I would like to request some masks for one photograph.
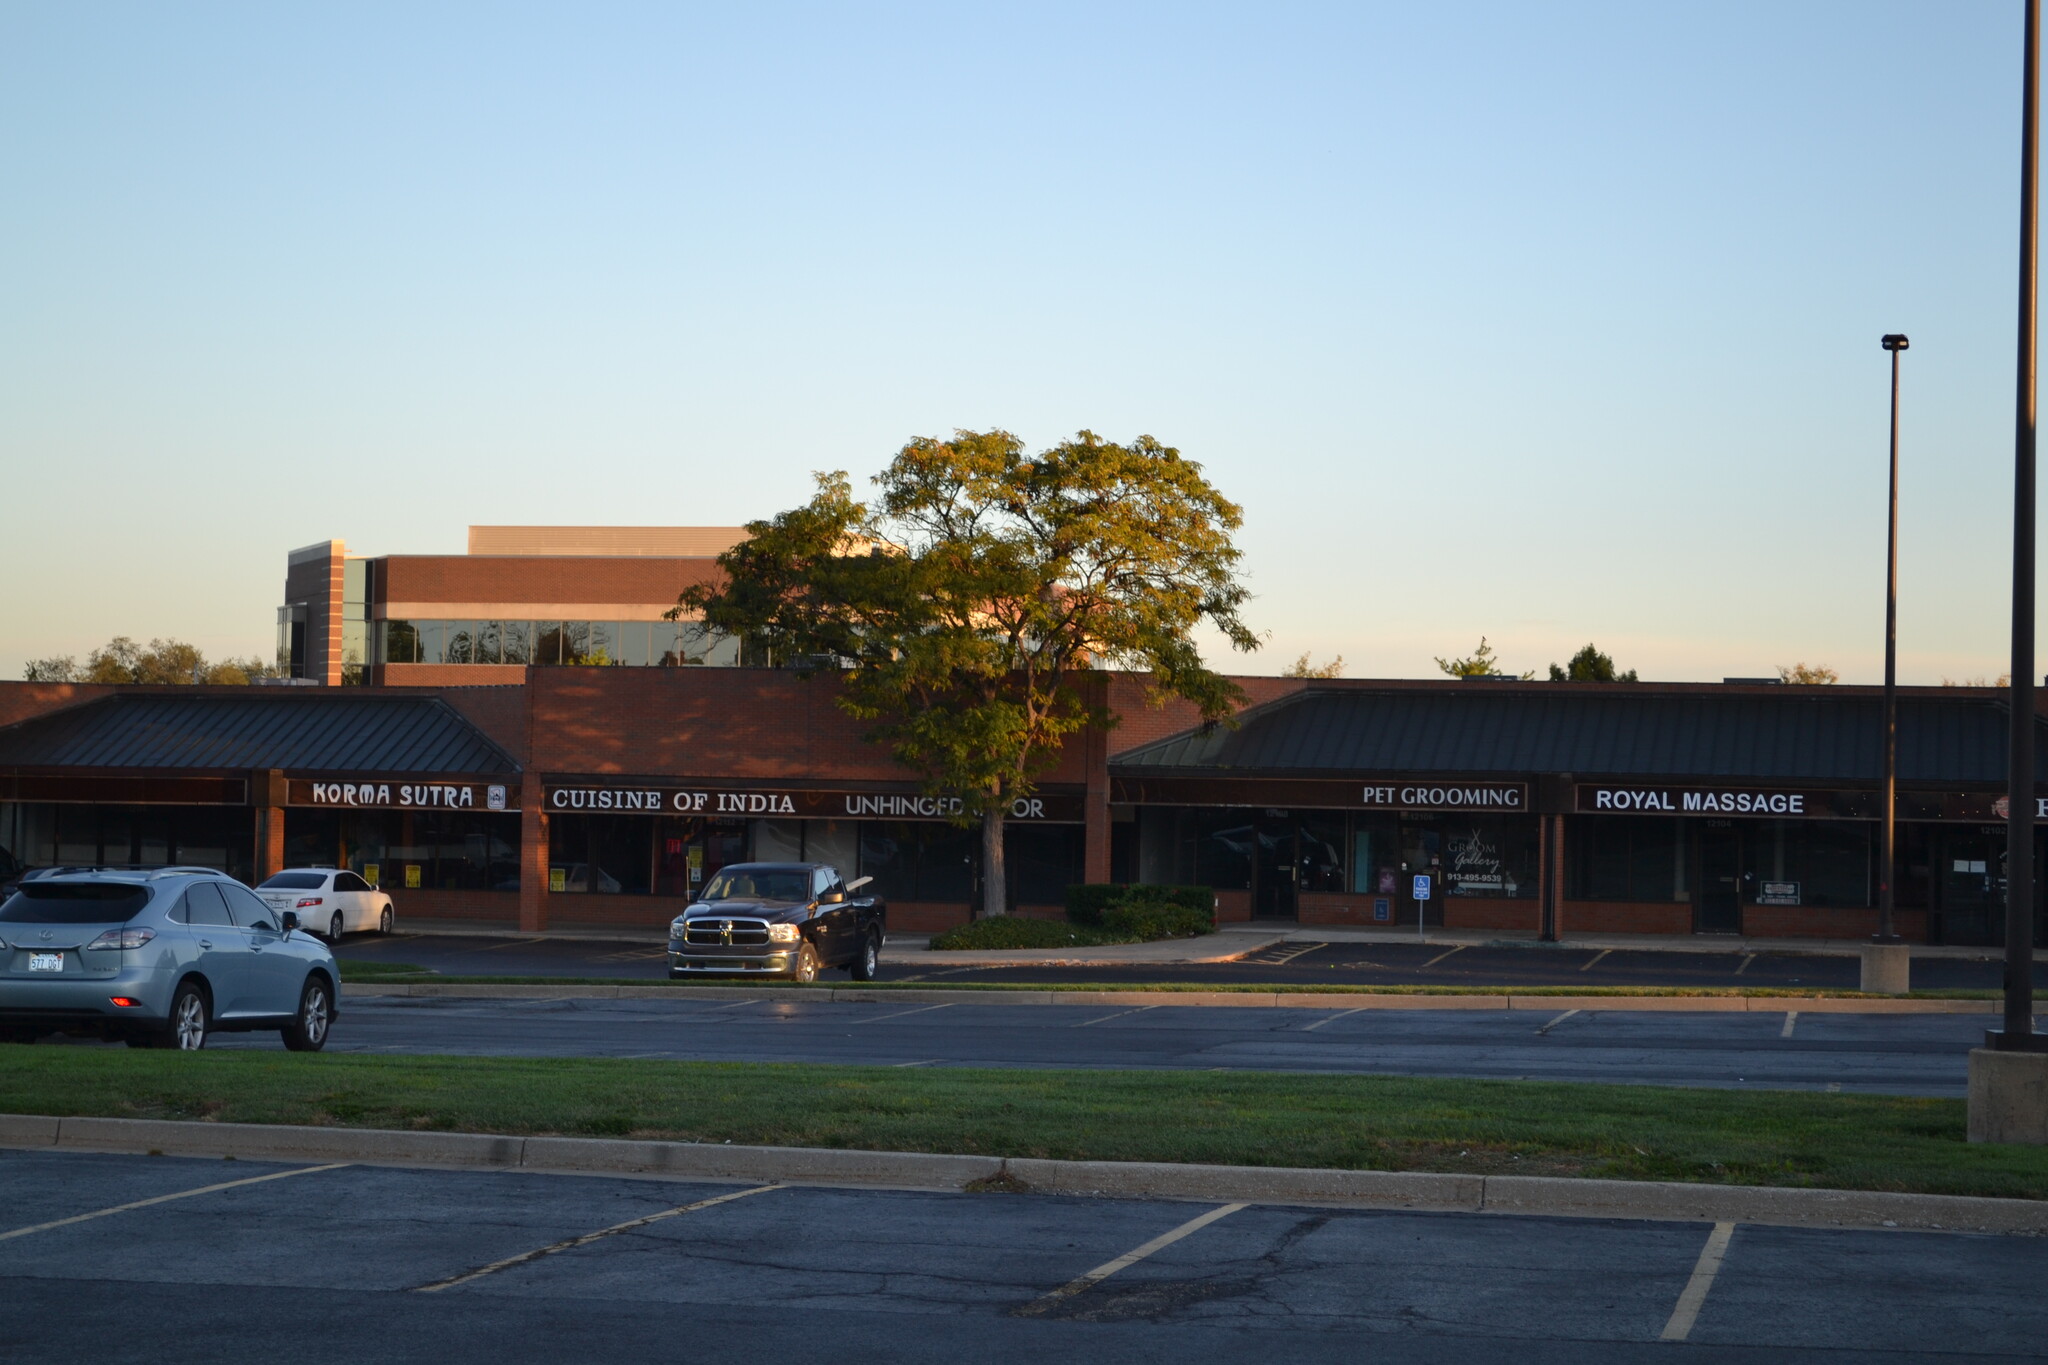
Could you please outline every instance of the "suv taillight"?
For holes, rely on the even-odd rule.
[[[107,930],[86,945],[84,950],[133,950],[142,948],[156,936],[152,929],[140,927]]]

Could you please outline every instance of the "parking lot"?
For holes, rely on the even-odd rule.
[[[854,1360],[1214,1360],[1447,1361],[1494,1358],[1512,1342],[1516,1360],[2037,1358],[2048,1335],[2048,1240],[1967,1235],[1546,1218],[702,1183],[512,1172],[291,1164],[0,1150],[0,1355],[22,1361],[589,1359],[597,1341],[610,1358]]]
[[[600,1056],[692,1060],[941,1066],[1217,1069],[1527,1079],[1958,1096],[1966,1090],[1968,1050],[1981,1042],[1988,1015],[1709,1014],[1586,1010],[1458,1011],[1236,1006],[955,1004],[684,998],[672,1000],[474,999],[351,996],[328,1044],[332,1051],[510,1056]],[[280,1048],[274,1033],[215,1035],[210,1048]]]
[[[1320,941],[1307,932],[1231,961],[1077,966],[1026,965],[964,966],[949,953],[926,951],[917,936],[893,936],[883,954],[880,980],[899,982],[1058,982],[1322,985],[1762,987],[1809,990],[1858,988],[1861,962],[1853,956],[1803,952],[1670,951],[1514,943],[1462,945],[1445,943]],[[485,935],[403,931],[394,935],[350,934],[335,946],[338,957],[368,963],[407,963],[453,977],[484,975],[551,976],[659,980],[665,976],[666,951],[657,930],[642,941],[525,935]],[[1921,956],[1913,964],[1913,985],[1919,990],[1999,989],[2003,968],[1993,949],[1966,956]],[[1190,943],[1190,952],[1213,954],[1256,943],[1258,936],[1232,932]],[[2048,991],[2048,961],[2036,964],[2037,988]],[[843,982],[844,973],[832,970],[825,979]]]

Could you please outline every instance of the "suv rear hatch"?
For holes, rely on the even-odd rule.
[[[123,955],[118,947],[86,948],[111,930],[117,939],[122,929],[151,902],[151,887],[133,882],[47,881],[22,884],[0,907],[0,977],[56,980],[114,974],[120,970]]]

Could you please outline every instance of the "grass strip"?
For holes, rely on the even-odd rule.
[[[597,986],[729,986],[747,988],[890,991],[943,989],[988,991],[1217,993],[1442,996],[1509,995],[1518,996],[1812,999],[1817,998],[1874,999],[1899,998],[1847,989],[1770,987],[1429,985],[1319,983],[1093,982],[1003,982],[930,979],[881,982],[822,981],[806,985],[778,979],[701,977],[680,981],[665,976],[603,977],[445,974],[413,965],[338,959],[343,981],[379,984],[430,982],[438,984]],[[1912,991],[1908,998],[1941,999],[2001,999],[2002,993],[1988,988]]]
[[[1967,1144],[1962,1100],[1479,1080],[1209,1072],[830,1067],[818,1065],[237,1052],[185,1053],[15,1046],[0,1048],[0,1109],[10,1112],[547,1135],[601,1136],[1053,1158],[1570,1176],[2048,1198],[2048,1149]]]

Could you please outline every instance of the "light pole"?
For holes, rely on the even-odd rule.
[[[1896,625],[1898,510],[1899,386],[1900,354],[1910,346],[1904,334],[1885,334],[1880,341],[1891,357],[1890,459],[1882,742],[1882,829],[1878,889],[1879,922],[1872,944],[1896,950],[1867,954],[1865,977],[1896,978],[1879,982],[1875,988],[1902,994],[1908,987],[1910,955],[1895,930],[1895,823],[1897,758]],[[1873,987],[1866,979],[1865,990]]]
[[[2038,325],[2038,161],[2040,0],[2026,0],[2024,39],[2021,222],[2017,372],[2008,784],[2004,1018],[2002,1030],[1988,1032],[1988,1046],[2001,1051],[2040,1052],[2044,1041],[2032,1028],[2035,783],[2034,648],[2036,489],[2036,337]]]

